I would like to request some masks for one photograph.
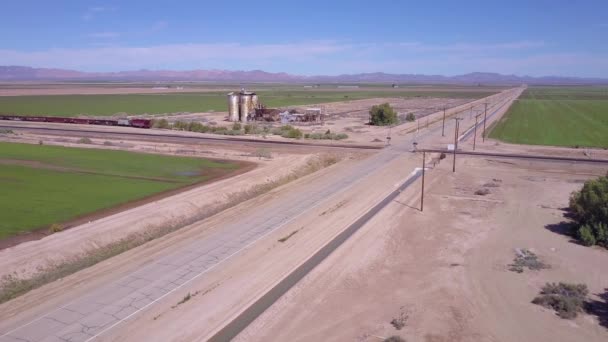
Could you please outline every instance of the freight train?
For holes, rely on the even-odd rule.
[[[152,124],[152,120],[148,119],[127,119],[111,120],[105,119],[83,118],[56,117],[32,116],[0,115],[0,120],[18,121],[39,122],[64,123],[77,124],[102,125],[109,126],[122,126],[151,129]]]

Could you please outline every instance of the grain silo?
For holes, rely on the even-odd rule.
[[[255,111],[256,107],[257,109],[259,104],[259,99],[257,94],[253,93],[252,94],[252,111]]]
[[[229,112],[228,113],[228,120],[234,122],[239,121],[239,94],[234,94],[236,93],[232,92],[227,95],[228,97]]]
[[[247,120],[248,116],[252,109],[252,93],[250,93],[242,91],[240,94],[240,99],[239,103],[240,107],[240,121],[243,122],[247,122]]]

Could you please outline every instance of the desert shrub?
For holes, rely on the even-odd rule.
[[[240,131],[242,127],[241,123],[237,122],[235,122],[232,127],[232,130]]]
[[[153,127],[156,128],[166,129],[169,128],[169,124],[167,120],[163,118],[164,119],[154,120],[153,121]]]
[[[542,289],[539,296],[533,299],[532,303],[555,310],[559,317],[566,319],[573,319],[582,311],[588,291],[586,284],[576,284],[560,283],[558,284],[554,283],[547,283]]]
[[[282,133],[281,136],[286,138],[299,139],[303,137],[303,134],[301,130],[296,128],[293,128],[292,126],[292,128]]]
[[[385,342],[407,342],[402,337],[395,335],[394,335],[382,340]]]
[[[396,124],[398,121],[397,114],[393,108],[387,103],[378,105],[374,105],[369,112],[370,116],[370,124],[374,125],[381,126]]]
[[[589,225],[585,224],[581,226],[580,226],[577,231],[577,236],[580,241],[585,245],[588,246],[592,246],[596,244],[595,234],[594,236],[593,230]]]
[[[416,117],[414,113],[408,113],[405,118],[406,121],[408,122],[412,122],[416,120]]]
[[[104,141],[103,145],[106,146],[113,146],[113,143],[109,141]]]
[[[263,158],[267,159],[271,159],[272,157],[272,156],[271,152],[267,149],[263,148],[260,148],[255,151],[254,155],[260,159],[260,160]]]
[[[84,138],[80,138],[77,142],[77,143],[84,144],[92,144],[92,143],[91,139],[87,138],[88,137],[82,137]]]
[[[228,128],[221,126],[219,127],[210,127],[210,131],[213,133],[218,134],[226,134],[226,133],[228,130]]]
[[[550,266],[544,263],[540,260],[536,254],[526,249],[521,249],[523,250],[518,250],[515,258],[513,264],[508,265],[510,270],[521,274],[526,267],[530,270],[538,270],[550,268]]]
[[[244,130],[245,134],[252,134],[254,131],[254,127],[255,129],[254,125],[250,124],[246,124],[244,127]]]
[[[326,132],[325,134],[319,133],[314,133],[306,134],[303,136],[307,139],[320,140],[340,140],[347,139],[348,135],[344,133],[338,133],[340,134],[332,133],[328,133]]]
[[[323,139],[324,135],[325,134],[317,133],[309,133],[311,134],[306,134],[305,138],[307,138],[317,140]]]
[[[265,134],[266,132],[264,129],[264,127],[261,127],[256,124],[252,124],[250,128],[249,129],[250,134]]]
[[[51,234],[63,231],[64,227],[60,224],[54,223],[56,224],[52,224],[49,228],[49,233],[51,233]]]
[[[571,194],[570,199],[569,208],[577,224],[576,236],[584,245],[600,245],[608,248],[608,175],[594,180],[586,181],[582,189]]]
[[[179,121],[175,121],[172,126],[173,129],[176,130],[188,130],[188,126],[189,124],[185,122]]]
[[[338,133],[340,134],[336,134],[336,138],[333,140],[341,140],[349,138],[347,137],[349,136],[345,133]]]
[[[486,188],[481,188],[483,189],[480,189],[476,191],[475,190],[475,195],[484,196],[490,194],[490,190]]]
[[[239,130],[226,130],[218,132],[220,134],[227,135],[231,136],[242,135],[242,132]]]
[[[0,129],[0,134],[14,134],[14,132],[10,129]]]
[[[39,145],[43,145],[45,143],[41,140],[39,140],[38,143]]]
[[[189,122],[187,128],[188,131],[195,132],[201,132],[203,131],[203,127],[204,125],[198,122]]]

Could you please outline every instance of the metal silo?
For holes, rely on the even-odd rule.
[[[240,95],[240,120],[243,122],[247,122],[247,117],[249,113],[251,110],[251,102],[252,104],[251,98],[251,94],[242,92]]]
[[[256,107],[257,109],[259,104],[259,99],[257,94],[253,93],[252,96],[252,111],[255,111]]]
[[[234,122],[239,121],[239,95],[234,93],[235,92],[232,92],[227,95],[228,97],[228,107],[229,105],[228,117],[229,121],[233,121]]]

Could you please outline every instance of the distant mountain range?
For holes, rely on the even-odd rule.
[[[347,74],[335,76],[303,76],[284,73],[272,73],[259,70],[247,71],[213,70],[174,71],[168,70],[146,70],[111,72],[84,72],[72,70],[45,68],[35,68],[23,66],[0,66],[0,81],[136,81],[197,81],[267,83],[273,82],[294,83],[391,83],[414,84],[467,84],[508,85],[526,84],[543,85],[583,85],[608,84],[608,79],[551,76],[541,77],[506,75],[495,73],[475,72],[467,74],[454,76],[407,74],[390,74],[379,72],[373,73]]]

